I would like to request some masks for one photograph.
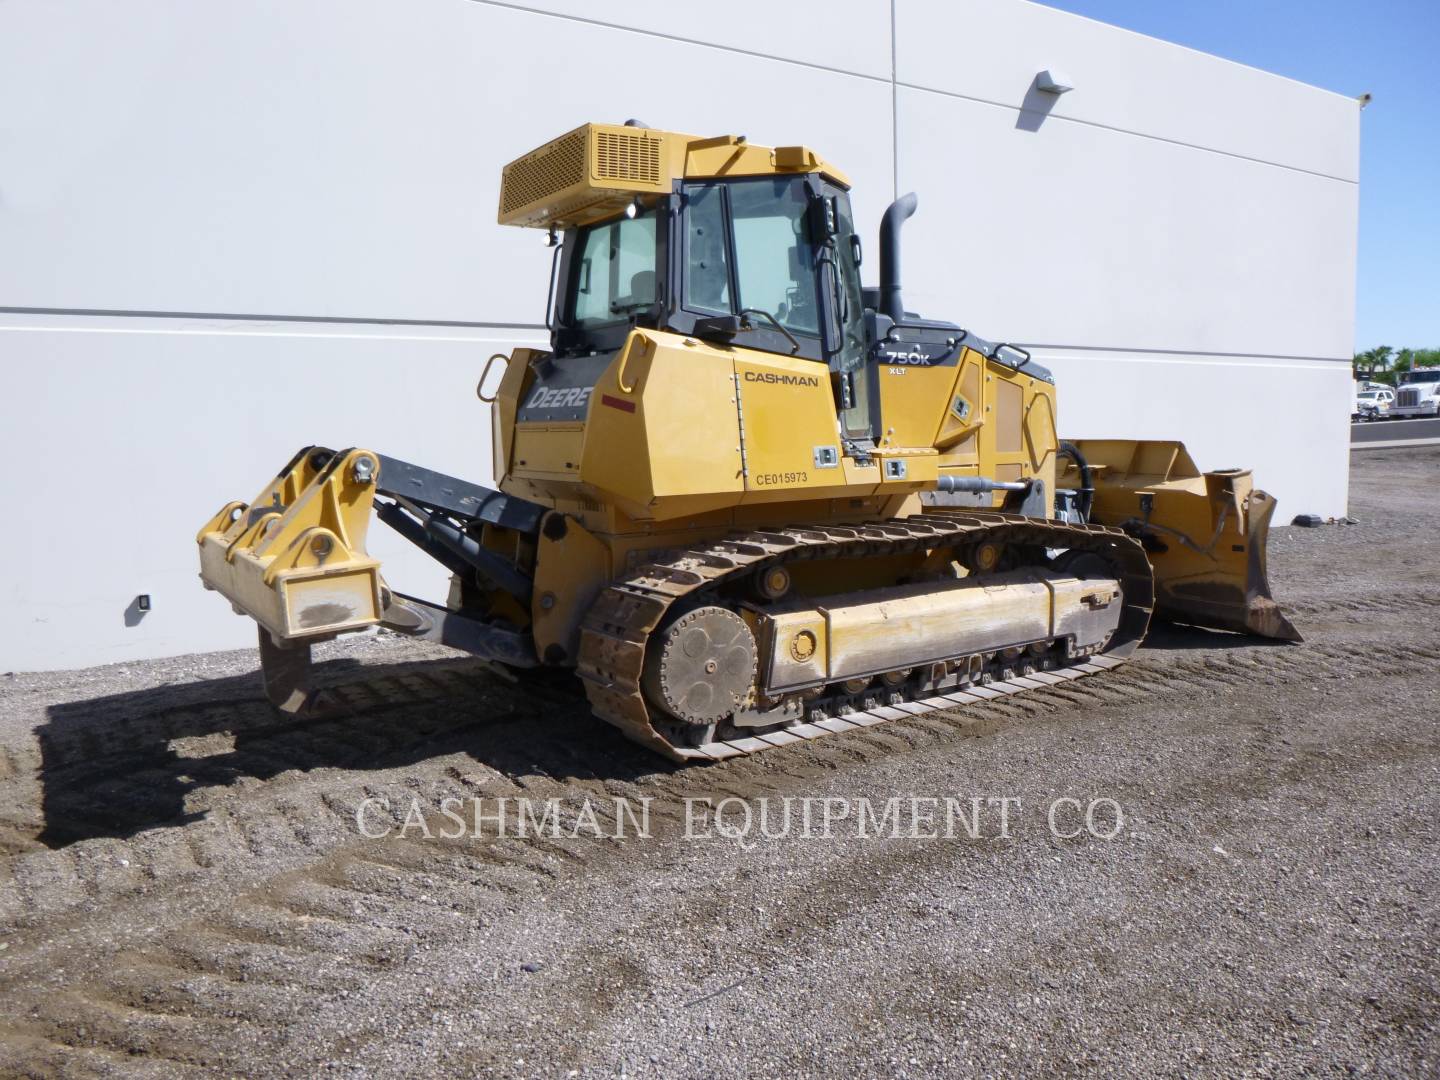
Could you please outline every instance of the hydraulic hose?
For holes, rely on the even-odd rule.
[[[1089,523],[1094,496],[1093,477],[1088,463],[1076,444],[1068,441],[1060,441],[1057,454],[1068,457],[1074,462],[1080,475],[1081,483],[1076,509],[1082,523]]]

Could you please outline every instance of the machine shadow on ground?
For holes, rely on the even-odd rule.
[[[563,677],[509,684],[471,660],[427,660],[376,666],[343,659],[316,665],[317,683],[342,689],[346,705],[325,717],[298,719],[278,713],[265,701],[259,671],[216,680],[159,687],[51,706],[38,732],[43,823],[37,839],[53,849],[91,838],[126,838],[156,826],[178,826],[203,818],[204,812],[187,812],[186,797],[199,789],[273,778],[285,772],[329,768],[368,771],[391,769],[461,752],[508,778],[540,775],[563,780],[630,779],[674,768],[595,719],[574,681]]]
[[[1176,651],[1254,649],[1281,649],[1303,647],[1303,642],[1297,643],[1234,632],[1212,629],[1153,620],[1141,646],[1141,650],[1169,652]]]
[[[339,689],[346,703],[333,714],[301,720],[278,713],[265,700],[258,672],[201,682],[159,687],[52,706],[37,733],[40,746],[43,824],[38,840],[55,849],[89,838],[124,838],[161,825],[180,826],[204,816],[186,809],[187,796],[200,789],[267,780],[286,772],[329,768],[364,771],[393,769],[460,752],[509,778],[540,775],[563,780],[630,779],[678,767],[632,744],[593,716],[578,684],[564,673],[542,673],[511,684],[467,659],[426,660],[376,666],[339,658],[316,666],[317,683]],[[1290,646],[1260,638],[1167,623],[1154,623],[1142,648],[1164,652]]]

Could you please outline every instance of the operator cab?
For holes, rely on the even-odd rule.
[[[567,230],[554,267],[558,291],[552,306],[552,345],[556,359],[614,353],[637,325],[814,361],[828,366],[849,441],[873,439],[872,382],[864,373],[869,347],[860,279],[861,250],[846,189],[817,174],[677,181],[670,196],[635,200],[619,218]]]
[[[861,290],[861,251],[844,176],[802,146],[764,150],[731,136],[708,140],[658,133],[631,121],[623,128],[585,125],[507,166],[502,188],[501,222],[548,228],[556,249],[547,315],[553,352],[532,362],[540,379],[518,414],[525,421],[576,421],[585,417],[589,391],[636,327],[666,331],[725,345],[809,360],[828,368],[845,455],[866,461],[885,431],[882,375],[917,367],[954,367],[967,348],[1042,380],[1051,377],[1021,349],[983,341],[952,323],[920,319],[902,308],[898,255],[900,226],[917,208],[915,195],[904,195],[886,211],[880,232],[880,288]]]

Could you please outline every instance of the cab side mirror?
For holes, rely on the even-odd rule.
[[[707,317],[696,320],[693,327],[694,336],[703,339],[726,341],[733,339],[743,328],[742,317],[732,314]]]

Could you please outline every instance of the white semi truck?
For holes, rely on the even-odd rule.
[[[1392,419],[1422,417],[1434,417],[1440,414],[1440,368],[1426,368],[1403,373],[1396,391],[1396,398],[1387,415]]]

